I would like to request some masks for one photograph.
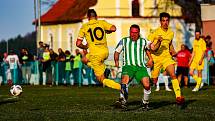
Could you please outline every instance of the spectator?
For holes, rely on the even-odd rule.
[[[215,62],[214,53],[211,46],[212,46],[212,42],[210,41],[206,41],[206,57],[208,62],[209,70],[209,84],[211,84],[215,85]]]
[[[177,53],[176,57],[177,61],[177,67],[176,74],[180,85],[182,78],[183,77],[184,82],[184,86],[186,89],[188,85],[188,81],[189,67],[189,61],[191,57],[191,54],[188,49],[186,45],[184,44],[181,45],[181,50]]]
[[[65,72],[65,62],[66,58],[65,54],[61,48],[59,48],[58,51],[58,60],[57,58],[58,62],[58,71],[57,69],[58,73],[58,81],[57,79],[58,83],[58,84],[62,85],[63,83]]]
[[[48,50],[50,51],[51,64],[51,68],[52,70],[51,69],[52,73],[51,71],[52,75],[51,81],[53,82],[53,84],[57,85],[56,75],[57,73],[56,72],[56,68],[58,55],[59,54],[55,53],[53,49]]]
[[[41,62],[43,58],[44,46],[43,42],[41,40],[39,43],[39,47],[37,49],[37,57],[38,61],[39,73],[39,84],[42,84],[43,80],[42,76],[43,77],[42,71],[43,73],[43,66],[42,62]]]
[[[82,74],[82,60],[81,62],[82,58],[81,54],[79,50],[80,49],[77,49],[75,50],[76,54],[74,58],[74,62],[73,69],[74,71],[73,72],[74,74],[72,75],[76,75],[74,77],[75,84],[79,84],[77,85],[81,86]]]
[[[10,85],[15,84],[19,84],[18,79],[18,69],[20,64],[19,59],[17,55],[18,54],[15,54],[14,50],[10,50],[10,52],[6,59],[6,61],[9,65],[10,72],[8,80],[9,80],[8,83]]]
[[[3,52],[3,57],[1,67],[2,67],[3,77],[3,84],[7,84],[9,77],[10,71],[9,66],[6,60],[6,59],[8,55],[9,54],[5,52],[4,54]]]
[[[43,57],[42,61],[43,67],[43,85],[46,85],[46,83],[50,85],[52,84],[51,79],[52,75],[51,74],[51,61],[49,49],[49,45],[45,45],[45,49],[43,53]]]
[[[65,52],[66,58],[65,63],[66,61],[65,66],[65,80],[64,84],[67,85],[69,84],[72,85],[70,78],[71,72],[72,74],[72,62],[73,60],[72,59],[74,58],[71,54],[69,50],[66,50]]]
[[[25,84],[29,84],[30,83],[31,73],[31,61],[33,61],[33,55],[30,54],[26,48],[22,48],[21,50],[20,57],[20,63],[22,64],[21,68],[22,72],[22,76],[23,82],[21,83]]]

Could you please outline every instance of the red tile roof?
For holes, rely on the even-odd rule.
[[[94,6],[97,2],[97,0],[58,0],[51,8],[48,12],[41,16],[41,24],[49,24],[64,23],[68,23],[81,21],[85,16],[89,7]],[[37,23],[37,20],[36,21]]]

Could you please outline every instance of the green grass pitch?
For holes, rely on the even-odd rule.
[[[148,111],[142,111],[140,107],[140,101],[142,97],[142,87],[138,85],[129,87],[129,91],[128,110],[126,111],[121,109],[115,108],[114,103],[119,97],[119,91],[100,86],[94,86],[90,87],[86,86],[81,87],[71,86],[66,87],[64,86],[22,86],[23,90],[22,96],[16,97],[12,97],[9,92],[10,86],[0,86],[0,120],[3,121],[49,121],[62,121],[66,120],[83,121],[116,121],[120,120],[125,121],[144,121],[190,121],[210,121],[215,120],[215,87],[211,86],[206,86],[199,92],[192,92],[192,88],[182,88],[183,96],[184,94],[186,100],[186,104],[182,107],[175,105],[175,97],[173,92],[167,92],[163,90],[156,92],[152,89],[150,104],[151,109]]]

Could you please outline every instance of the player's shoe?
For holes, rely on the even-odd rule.
[[[148,111],[149,109],[149,101],[143,100],[142,98],[142,110],[144,111]]]
[[[170,89],[169,87],[164,90],[168,91],[172,91],[172,89]]]
[[[160,91],[160,88],[156,88],[155,91]]]
[[[199,88],[195,87],[192,91],[195,92],[199,91]]]
[[[127,109],[127,104],[126,103],[127,101],[122,97],[120,97],[119,100],[118,99],[115,103],[115,106],[118,108]]]
[[[179,105],[183,105],[185,101],[185,98],[182,96],[176,98],[176,103]]]
[[[202,89],[204,85],[204,82],[202,82],[199,88],[200,89]]]
[[[109,68],[106,68],[104,74],[105,78],[108,78],[111,72]]]

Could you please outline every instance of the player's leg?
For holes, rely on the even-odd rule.
[[[184,87],[187,88],[188,86],[188,78],[189,68],[187,67],[184,68],[184,73],[182,75],[184,78]]]
[[[157,81],[156,85],[155,83],[156,88],[155,91],[160,91],[159,81],[158,78],[156,78],[152,80],[156,82]]]
[[[144,87],[143,92],[143,96],[142,100],[143,108],[144,109],[148,110],[149,108],[148,104],[149,106],[149,99],[151,92],[150,84],[149,77],[144,77],[141,81]]]
[[[175,73],[175,66],[172,64],[170,64],[170,65],[166,67],[166,70],[168,74],[169,74],[172,80],[172,84],[173,88],[176,98],[177,105],[178,104],[183,104],[184,102],[184,98],[181,94],[181,91],[178,80],[177,79]]]
[[[198,70],[198,74],[197,83],[196,87],[200,89],[201,88],[202,80],[202,70]]]
[[[136,80],[140,80],[144,88],[143,91],[143,96],[142,100],[143,108],[144,109],[148,110],[149,109],[148,104],[149,106],[149,97],[151,93],[151,91],[149,77],[147,70],[145,67],[141,67],[141,69],[139,66],[138,72],[136,72],[135,76]]]
[[[129,75],[124,75],[122,76],[121,85],[121,89],[120,94],[122,94],[121,97],[123,100],[123,101],[127,102],[128,98],[128,85],[129,79]],[[122,96],[123,96],[123,97],[122,98]]]
[[[187,88],[188,88],[188,76],[184,76],[184,87]]]
[[[166,71],[164,71],[163,74],[163,78],[165,85],[165,90],[168,91],[172,91],[169,87],[169,83],[168,76]]]
[[[92,68],[93,70],[94,68],[94,72],[96,76],[96,79],[101,83],[108,87],[119,90],[121,90],[121,88],[120,84],[116,82],[113,80],[105,78],[104,72],[105,72],[106,67],[104,63],[102,62],[104,62],[104,58],[103,58],[99,56],[95,55],[96,56],[90,56],[89,58],[89,62]]]
[[[159,84],[158,81],[158,77],[160,73],[161,66],[159,62],[158,61],[154,61],[154,65],[151,71],[151,76],[153,83],[154,86],[157,86]]]
[[[194,61],[193,61],[190,66],[190,72],[189,70],[190,77],[191,75],[196,82],[199,80],[197,75],[194,74],[194,71],[198,69],[198,63]],[[194,91],[194,92],[199,90],[198,85],[197,87],[197,83],[195,87],[192,91]]]

